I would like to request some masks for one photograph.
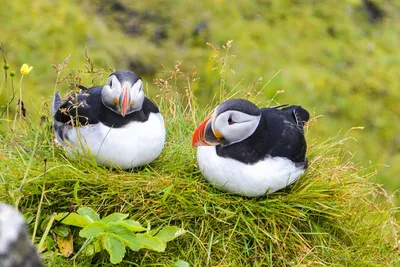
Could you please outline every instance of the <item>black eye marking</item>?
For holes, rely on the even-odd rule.
[[[112,87],[112,78],[110,81],[110,87]]]
[[[231,125],[235,123],[231,117],[229,117],[228,122],[229,125]]]

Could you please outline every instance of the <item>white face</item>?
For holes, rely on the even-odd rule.
[[[247,114],[236,110],[227,110],[217,116],[213,115],[212,122],[212,129],[216,137],[219,138],[219,132],[227,142],[229,144],[240,142],[246,139],[252,135],[258,126],[260,121],[261,115],[256,116]]]
[[[102,90],[102,100],[104,105],[110,109],[124,116],[128,114],[141,109],[144,99],[143,84],[141,79],[137,80],[135,84],[132,85],[130,82],[125,82],[121,83],[115,75],[111,75],[108,79],[105,85]]]

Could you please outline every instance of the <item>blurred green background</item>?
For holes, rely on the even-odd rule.
[[[351,127],[360,126],[366,127],[361,131],[352,131],[350,135],[356,139],[347,143],[351,156],[363,166],[378,170],[378,175],[373,178],[392,193],[400,188],[400,66],[400,0],[341,0],[337,1],[269,0],[212,0],[104,1],[39,0],[35,1],[18,0],[14,1],[2,1],[0,11],[0,40],[4,45],[10,70],[15,70],[19,80],[19,68],[24,62],[34,66],[33,71],[24,79],[23,88],[28,114],[34,115],[43,101],[50,99],[56,78],[52,64],[59,64],[71,53],[70,60],[65,74],[74,69],[84,69],[85,60],[84,53],[86,47],[97,68],[112,69],[129,68],[143,77],[148,84],[149,91],[159,93],[152,80],[161,74],[163,65],[168,69],[172,68],[177,60],[182,60],[182,70],[190,72],[195,65],[199,79],[194,89],[200,105],[204,105],[213,94],[219,90],[220,74],[214,69],[216,59],[209,59],[216,53],[205,42],[221,47],[229,40],[234,40],[229,53],[237,56],[228,58],[226,77],[226,88],[247,91],[252,87],[262,91],[262,95],[252,95],[251,99],[265,104],[277,91],[285,90],[274,98],[281,103],[300,104],[316,115],[324,115],[312,129],[309,138],[324,140],[339,133],[344,136]],[[5,105],[7,99],[4,87],[0,95],[1,105]],[[57,88],[65,92],[68,88],[68,83],[61,83]]]

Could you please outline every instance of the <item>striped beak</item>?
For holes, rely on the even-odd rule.
[[[124,118],[127,112],[130,95],[129,97],[129,86],[125,84],[124,83],[122,98],[121,102],[120,100],[121,106],[121,114]]]
[[[192,145],[193,147],[200,146],[213,146],[221,144],[220,140],[218,140],[224,137],[217,131],[217,137],[215,134],[212,129],[211,124],[211,120],[212,116],[210,116],[199,125],[196,129],[193,135],[192,141]]]

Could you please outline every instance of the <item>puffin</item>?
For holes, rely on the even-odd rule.
[[[55,143],[66,148],[67,156],[73,159],[78,153],[89,158],[94,158],[99,165],[124,169],[130,169],[148,164],[158,157],[164,146],[166,134],[164,120],[156,105],[144,95],[142,79],[135,73],[129,70],[119,70],[110,74],[104,86],[96,86],[89,89],[79,85],[80,91],[70,96],[63,102],[58,91],[53,97],[52,112],[54,123]]]
[[[307,145],[304,135],[304,125],[309,119],[309,112],[300,106],[293,105],[291,106],[285,105],[269,108],[259,108],[253,103],[244,99],[232,99],[224,102],[215,108],[213,114],[202,122],[195,130],[192,140],[192,146],[197,148],[197,162],[202,174],[208,182],[222,190],[242,196],[253,197],[262,196],[282,189],[296,181],[305,171],[308,165],[306,154]]]
[[[0,203],[0,267],[42,267],[43,265],[42,261],[31,241],[28,235],[27,227],[23,216],[16,209],[9,205],[4,203]]]

